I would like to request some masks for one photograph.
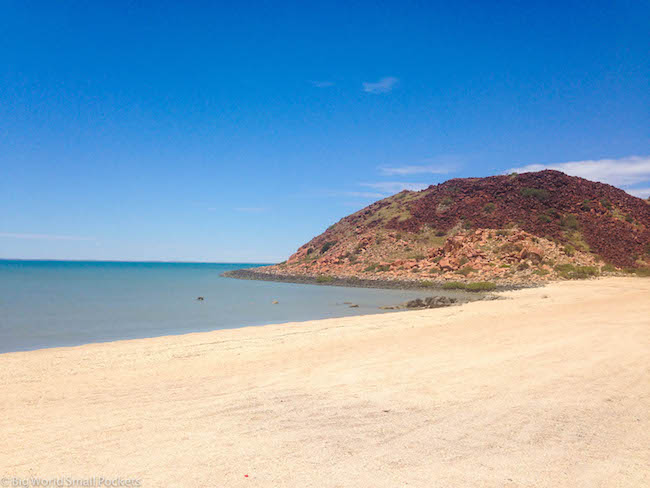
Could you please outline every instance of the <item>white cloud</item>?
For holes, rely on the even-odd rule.
[[[385,175],[401,175],[424,174],[448,174],[457,170],[462,165],[463,161],[459,156],[453,155],[443,155],[435,157],[426,158],[413,164],[398,166],[383,166],[379,168],[380,172]]]
[[[398,83],[398,78],[392,77],[385,77],[374,83],[370,82],[363,82],[363,91],[373,94],[381,94],[390,92]]]
[[[389,182],[362,183],[359,185],[366,187],[372,188],[376,190],[385,194],[392,194],[397,193],[403,190],[419,191],[428,187],[430,185],[422,183],[404,182],[391,181]]]
[[[310,82],[314,87],[319,88],[325,88],[329,87],[334,86],[334,82],[322,80],[322,81],[316,80],[310,81]]]
[[[435,165],[405,165],[407,166],[391,167],[381,167],[380,170],[383,175],[400,175],[423,174],[447,174],[451,172],[451,169],[447,167],[443,167]]]
[[[508,173],[513,172],[519,173],[552,169],[561,171],[567,174],[605,183],[617,186],[627,186],[650,181],[650,156],[630,156],[617,159],[610,159],[575,161],[553,164],[532,164],[508,170]]]
[[[60,235],[42,234],[20,233],[0,233],[0,238],[26,239],[45,240],[53,240],[76,241],[93,241],[96,239],[91,237],[68,236]]]
[[[646,199],[650,197],[650,187],[646,187],[648,188],[640,188],[626,189],[627,193],[640,198]]]
[[[345,196],[363,198],[368,198],[375,199],[382,198],[386,195],[384,193],[374,192],[346,191],[348,192],[341,192],[340,194]]]

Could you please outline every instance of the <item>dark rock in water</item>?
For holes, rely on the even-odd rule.
[[[420,298],[408,301],[403,305],[407,308],[437,308],[449,306],[458,303],[458,299],[444,296],[435,296],[422,299]]]
[[[199,301],[204,301],[204,297],[202,296],[200,296],[195,299]]]
[[[397,306],[380,306],[379,309],[386,310],[393,310],[398,309],[401,307]]]
[[[486,301],[501,300],[505,298],[505,297],[497,295],[491,294],[487,295],[486,295],[481,298],[482,301]]]
[[[349,308],[357,308],[360,306],[357,304],[351,304],[350,303]]]

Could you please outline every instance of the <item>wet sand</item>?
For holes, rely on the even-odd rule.
[[[247,328],[0,355],[0,477],[89,478],[93,476],[139,478],[143,487],[402,487],[637,487],[650,485],[650,279],[610,278],[589,281],[553,283],[546,287],[504,292],[505,300],[473,302],[456,307]]]

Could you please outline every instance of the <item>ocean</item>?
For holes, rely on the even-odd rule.
[[[258,325],[377,313],[383,313],[379,306],[397,304],[409,299],[425,296],[425,292],[415,291],[351,288],[242,280],[220,277],[221,273],[228,270],[259,266],[255,264],[39,261],[0,260],[0,353],[128,339],[150,337]],[[351,308],[343,302],[357,303],[359,308]],[[199,296],[205,297],[203,301],[195,300]]]

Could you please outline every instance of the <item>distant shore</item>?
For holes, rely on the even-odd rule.
[[[423,280],[368,279],[352,277],[341,277],[331,276],[323,277],[289,274],[282,274],[275,272],[267,272],[250,269],[239,269],[223,272],[221,276],[229,278],[278,282],[332,286],[367,288],[434,291],[443,289],[443,282]],[[536,287],[545,286],[546,282],[532,282],[517,284],[502,284],[496,283],[495,291],[508,291]]]

